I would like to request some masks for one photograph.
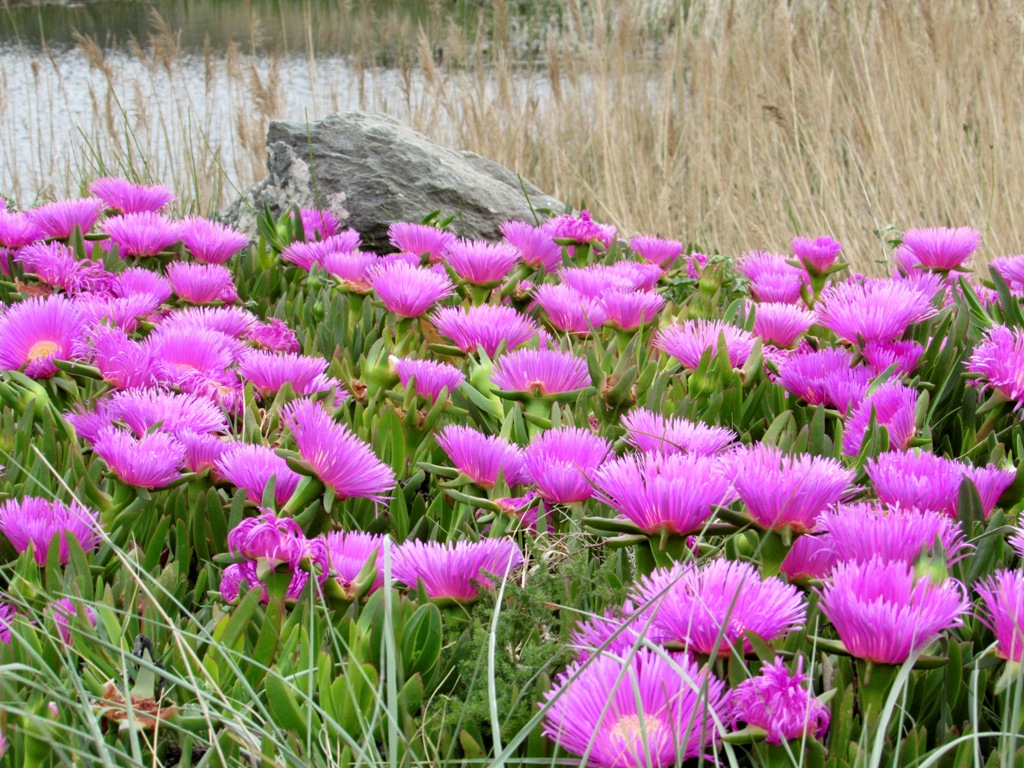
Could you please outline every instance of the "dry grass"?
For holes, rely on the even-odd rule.
[[[825,0],[691,2],[688,15],[670,12],[659,19],[651,7],[680,5],[683,0],[589,1],[584,8],[570,4],[558,28],[549,30],[546,52],[525,62],[506,4],[496,3],[489,39],[470,39],[452,23],[433,25],[429,34],[393,19],[373,31],[391,35],[394,69],[373,67],[374,52],[356,41],[351,58],[248,56],[233,49],[195,61],[176,48],[172,31],[164,29],[131,55],[116,60],[84,42],[81,51],[94,66],[74,148],[17,164],[17,176],[4,182],[53,196],[100,170],[147,173],[176,187],[192,206],[209,211],[262,174],[262,138],[269,118],[310,119],[350,105],[389,112],[438,140],[494,158],[577,206],[582,202],[626,232],[641,231],[670,235],[732,254],[750,248],[784,249],[794,234],[831,233],[846,244],[850,257],[865,268],[882,253],[879,229],[969,224],[983,229],[989,256],[1024,251],[1024,100],[1019,95],[1024,72],[1024,12],[1011,0],[951,0],[932,2]],[[46,114],[45,103],[69,91],[56,59],[43,62],[29,115]],[[10,149],[10,128],[24,106],[0,96],[0,153]],[[183,85],[187,68],[199,68],[198,88]],[[11,73],[0,71],[0,84],[10,81]]]

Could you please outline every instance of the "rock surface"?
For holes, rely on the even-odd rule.
[[[267,139],[268,177],[244,192],[220,217],[251,235],[256,233],[256,215],[268,204],[276,217],[293,206],[330,209],[346,226],[360,231],[365,250],[387,249],[387,225],[397,220],[418,221],[434,210],[456,215],[450,228],[467,238],[497,238],[499,223],[511,219],[533,222],[531,203],[539,218],[564,211],[564,206],[503,166],[470,152],[452,150],[437,144],[389,116],[359,111],[332,115],[312,124],[278,121],[270,123]]]

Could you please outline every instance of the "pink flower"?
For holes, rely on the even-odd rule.
[[[208,264],[223,264],[244,249],[249,243],[248,236],[226,225],[195,216],[180,221],[180,237],[188,251],[197,261]]]
[[[1024,659],[1024,571],[1019,570],[999,569],[990,576],[981,580],[975,587],[983,603],[979,607],[979,618],[995,635],[997,643],[997,655],[1012,662],[1021,663]]]
[[[0,318],[0,370],[24,370],[25,375],[34,378],[49,378],[58,372],[53,360],[72,360],[74,351],[85,339],[86,327],[82,317],[73,303],[60,296],[51,296],[43,298],[29,298],[10,307]]]
[[[231,273],[220,264],[195,264],[183,262],[173,262],[167,266],[166,275],[176,295],[183,300],[195,304],[207,304],[217,302],[231,303],[239,299]]]
[[[528,392],[538,396],[576,391],[590,385],[591,380],[585,359],[555,350],[542,349],[538,350],[525,349],[516,351],[500,357],[495,365],[492,380],[495,385],[504,391]]]
[[[103,211],[104,203],[96,198],[83,198],[70,200],[60,200],[33,209],[28,212],[29,217],[39,230],[42,237],[66,240],[78,227],[84,235],[89,232]]]
[[[481,588],[488,591],[494,585],[487,573],[502,580],[523,563],[522,553],[514,542],[508,539],[485,539],[477,542],[463,540],[453,543],[408,541],[395,549],[393,567],[395,579],[414,590],[421,581],[428,596],[435,600],[448,600],[466,603],[475,601],[479,597]]]
[[[669,417],[641,408],[622,416],[622,424],[626,431],[625,440],[642,452],[656,452],[664,454],[688,453],[702,455],[713,455],[722,451],[736,439],[736,433],[724,427],[713,427],[679,417]]]
[[[561,247],[553,242],[550,230],[542,226],[536,227],[519,221],[506,221],[501,224],[500,231],[507,242],[517,248],[524,263],[533,268],[541,268],[548,273],[556,271],[561,262]]]
[[[110,236],[111,240],[118,246],[118,251],[121,256],[145,257],[153,256],[165,251],[180,240],[181,233],[179,224],[159,214],[151,213],[133,213],[107,219],[101,226],[101,230]]]
[[[731,365],[736,369],[743,366],[754,345],[755,337],[749,332],[735,326],[719,321],[697,319],[674,324],[660,330],[655,338],[654,346],[679,360],[684,367],[693,370],[697,368],[703,355],[710,349],[712,357],[718,352],[719,337],[724,337],[728,356]]]
[[[902,247],[909,251],[924,268],[940,271],[947,271],[960,268],[979,246],[982,234],[977,230],[966,227],[954,228],[927,228],[906,230],[903,235]]]
[[[806,681],[803,671],[803,657],[798,658],[796,672],[790,675],[782,658],[777,657],[773,664],[763,666],[760,674],[742,682],[734,690],[730,699],[734,722],[744,722],[749,726],[759,727],[767,732],[765,739],[769,744],[779,745],[790,740],[798,740],[807,737],[822,740],[827,735],[830,718],[829,708],[807,690],[803,685]]]
[[[610,444],[603,438],[583,429],[570,427],[565,429],[550,430],[535,436],[524,452],[525,467],[529,477],[537,486],[540,494],[545,500],[559,504],[568,504],[583,501],[594,495],[594,490],[589,477],[603,462],[611,450]]]
[[[430,318],[440,335],[450,340],[460,349],[468,354],[474,354],[481,345],[488,356],[494,357],[503,342],[505,351],[511,351],[525,343],[537,334],[537,327],[533,320],[511,307],[486,304],[465,309],[458,307],[442,307]]]
[[[175,198],[174,193],[164,185],[145,186],[133,184],[126,180],[118,178],[99,178],[90,187],[91,194],[101,199],[109,210],[122,214],[149,212],[156,213],[167,207]]]
[[[429,360],[396,359],[393,363],[402,386],[408,388],[411,382],[415,387],[416,393],[428,399],[432,403],[436,403],[443,391],[447,391],[448,396],[465,381],[465,375],[458,369],[448,364]]]
[[[44,567],[52,540],[59,534],[59,563],[64,566],[69,560],[68,540],[73,537],[85,552],[95,551],[100,546],[100,524],[98,514],[74,502],[70,505],[35,497],[26,497],[19,500],[8,500],[0,506],[0,530],[10,541],[17,552],[23,553],[32,545],[36,564]]]
[[[883,561],[876,558],[866,562],[839,563],[833,572],[831,582],[821,590],[820,608],[830,621],[847,650],[855,657],[880,664],[900,665],[915,652],[926,647],[944,631],[962,625],[962,616],[969,610],[970,603],[963,585],[951,578],[938,583],[929,578],[916,579],[912,566],[901,562]]]
[[[459,471],[481,488],[489,489],[494,487],[500,474],[508,486],[512,487],[522,482],[524,478],[523,458],[520,449],[497,435],[488,435],[466,426],[449,425],[443,429],[437,437],[438,444]]]

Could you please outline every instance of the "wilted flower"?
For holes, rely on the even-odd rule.
[[[945,272],[961,267],[980,245],[981,233],[977,230],[967,227],[954,228],[933,228],[909,229],[904,232],[902,240],[902,247],[910,252],[915,259],[925,268]]]
[[[571,427],[547,431],[535,436],[524,452],[525,467],[530,480],[537,485],[540,495],[546,500],[560,505],[583,501],[595,495],[589,477],[598,468],[610,452],[611,446],[605,439],[587,430]]]
[[[572,755],[587,757],[588,765],[604,768],[666,768],[703,754],[705,749],[718,740],[722,719],[727,717],[725,685],[684,656],[677,655],[670,662],[653,650],[642,649],[626,659],[604,654],[583,666],[578,662],[568,668],[555,682],[553,689],[543,695],[547,709],[543,733]]]
[[[82,605],[85,614],[79,614],[78,607],[67,597],[48,604],[49,613],[65,645],[70,647],[72,643],[71,624],[79,616],[84,615],[86,620],[94,627],[97,623],[94,611],[88,606]]]
[[[93,452],[102,459],[116,476],[127,485],[145,488],[158,488],[166,486],[180,477],[179,472],[183,464],[185,453],[184,446],[170,434],[163,432],[153,432],[137,438],[130,432],[112,427],[102,429],[93,444]]]
[[[418,394],[434,403],[438,400],[443,390],[447,389],[449,395],[463,383],[465,376],[460,370],[449,364],[430,360],[394,359],[393,364],[402,386],[407,387],[413,383]]]
[[[546,273],[553,273],[561,263],[561,247],[554,242],[549,228],[541,226],[537,227],[519,221],[506,221],[501,224],[500,230],[506,241],[518,249],[524,263],[534,268],[543,268]]]
[[[1019,664],[1024,660],[1024,571],[1019,570],[999,569],[990,576],[978,582],[975,588],[981,598],[983,608],[979,613],[979,618],[995,635],[997,642],[997,653],[1000,657]]]
[[[538,287],[535,292],[536,302],[545,312],[552,327],[562,332],[582,334],[588,334],[602,325],[608,319],[608,312],[600,301],[588,297],[568,285],[545,284]]]
[[[787,456],[773,446],[758,444],[731,456],[734,488],[753,519],[762,528],[772,530],[789,529],[796,533],[805,533],[814,529],[819,514],[842,498],[848,491],[855,474],[833,459],[805,454]]]
[[[208,264],[222,264],[237,254],[249,244],[248,236],[226,225],[196,216],[184,219],[180,223],[179,233],[182,241],[189,252],[197,261]]]
[[[292,403],[282,410],[282,422],[293,435],[298,450],[304,460],[309,463],[315,475],[341,499],[353,497],[367,498],[382,503],[396,483],[394,472],[375,455],[370,447],[351,431],[347,425],[337,423],[321,405],[312,401],[300,400]]]
[[[472,602],[479,597],[481,587],[489,591],[494,585],[485,572],[502,579],[521,565],[524,560],[518,546],[510,539],[486,539],[476,542],[463,540],[453,543],[407,541],[394,550],[393,572],[395,579],[415,590],[421,581],[430,599]]]
[[[38,228],[41,236],[45,238],[68,239],[78,226],[83,234],[88,233],[104,210],[104,202],[94,198],[80,198],[82,199],[60,200],[29,210],[26,214]]]
[[[545,349],[526,349],[513,352],[498,358],[491,378],[495,385],[505,391],[527,392],[539,396],[575,391],[590,385],[591,380],[585,359],[555,350]]]
[[[67,564],[69,557],[68,538],[74,538],[85,552],[97,550],[100,543],[100,523],[97,513],[74,502],[69,505],[36,497],[26,497],[19,500],[11,499],[0,505],[0,530],[20,554],[33,545],[35,562],[41,566],[45,565],[50,544],[56,534],[60,535],[59,560],[62,565]]]
[[[858,455],[873,413],[878,425],[886,427],[890,438],[890,448],[894,450],[905,450],[915,431],[915,417],[918,393],[916,389],[893,383],[887,383],[880,386],[854,409],[847,421],[846,430],[843,436],[843,454],[849,456]]]
[[[724,337],[730,364],[735,368],[743,367],[755,343],[755,337],[750,333],[738,327],[719,321],[697,319],[674,324],[660,330],[655,338],[654,346],[679,360],[687,368],[693,370],[697,368],[704,353],[710,349],[713,356],[717,353],[719,338]]]
[[[916,281],[894,280],[874,280],[863,283],[843,282],[825,289],[815,307],[818,322],[843,339],[859,346],[870,342],[887,343],[896,340],[913,324],[933,316],[936,311],[931,298],[942,288],[938,276],[923,276]]]
[[[903,562],[875,559],[865,562],[847,562],[838,564],[833,571],[831,580],[820,592],[820,608],[832,624],[845,647],[854,657],[880,664],[899,665],[906,661],[912,653],[929,645],[942,631],[962,625],[962,616],[969,609],[970,603],[963,585],[953,579],[937,582],[930,578],[916,578],[912,566]]]
[[[1024,369],[1024,332],[997,325],[987,330],[967,364],[967,372],[979,376],[982,389],[990,387],[1008,401],[1015,402],[1014,411],[1019,410],[1024,403],[1024,381],[1019,373]]]
[[[276,504],[283,505],[289,500],[297,487],[301,476],[288,467],[287,461],[276,454],[273,449],[260,445],[238,443],[226,449],[216,463],[215,469],[219,476],[231,484],[246,491],[248,500],[257,505],[261,504],[267,486],[271,479],[275,479],[274,498]]]
[[[712,426],[678,417],[668,417],[640,407],[622,416],[622,424],[626,431],[625,440],[642,452],[657,452],[665,454],[685,453],[711,455],[721,452],[737,438],[736,433],[726,427]]]
[[[238,299],[238,294],[231,274],[226,267],[219,264],[195,264],[184,262],[175,262],[167,265],[166,274],[176,295],[183,300],[195,304],[204,304],[216,302],[231,303]]]
[[[296,570],[303,559],[307,556],[308,544],[302,530],[294,520],[286,517],[278,517],[272,513],[266,512],[256,517],[244,519],[228,533],[227,542],[229,552],[233,555],[256,561],[264,561],[272,570],[285,564],[291,570]]]
[[[58,372],[53,360],[71,360],[74,350],[84,341],[86,329],[84,321],[73,303],[60,295],[38,298],[29,298],[10,307],[0,318],[0,370],[23,370],[26,375],[33,378],[49,378]]]
[[[511,307],[485,304],[464,309],[459,307],[442,307],[430,318],[440,335],[450,340],[462,351],[471,354],[477,351],[478,346],[482,346],[487,355],[493,357],[503,341],[506,351],[511,351],[525,343],[538,333],[534,321]]]
[[[593,479],[598,488],[596,497],[648,534],[655,535],[665,532],[678,536],[692,533],[700,529],[714,513],[715,507],[727,505],[735,499],[728,472],[720,459],[699,455],[651,453],[628,455],[607,462],[594,472]]]
[[[658,265],[666,270],[671,267],[682,252],[683,244],[679,241],[664,239],[655,236],[637,235],[630,240],[630,246],[635,253],[645,261]]]
[[[111,218],[103,222],[101,228],[118,247],[118,251],[121,256],[147,257],[156,255],[166,250],[181,239],[180,225],[164,216],[153,213],[135,213]]]
[[[637,583],[632,600],[639,606],[649,607],[653,614],[648,635],[659,642],[682,646],[685,650],[706,656],[728,658],[733,647],[745,654],[753,651],[746,634],[752,631],[769,643],[804,623],[806,608],[800,590],[774,577],[762,578],[754,566],[748,563],[717,559],[700,566],[688,563],[657,570]]]
[[[792,248],[795,255],[806,270],[821,273],[829,269],[837,260],[842,249],[841,244],[828,236],[822,236],[815,239],[800,237],[793,238]]]
[[[164,185],[138,185],[121,178],[98,178],[90,187],[91,194],[101,199],[108,209],[121,214],[148,212],[159,212],[175,199],[174,193]]]
[[[437,442],[458,470],[483,489],[493,488],[500,473],[509,487],[522,483],[524,473],[522,451],[498,435],[488,435],[466,426],[448,425],[437,435]]]
[[[428,311],[433,305],[453,294],[454,287],[446,275],[433,270],[412,266],[399,261],[379,264],[370,271],[370,282],[375,292],[388,310],[402,317],[417,317]]]
[[[763,666],[760,674],[740,683],[734,690],[730,698],[734,722],[744,722],[749,726],[755,726],[766,731],[765,740],[770,744],[780,745],[786,741],[808,738],[825,739],[830,721],[830,709],[803,686],[807,679],[803,673],[803,657],[799,658],[795,673],[790,674],[782,658],[777,657],[773,664]]]
[[[409,222],[394,222],[388,226],[389,241],[399,251],[415,254],[419,256],[427,255],[430,261],[436,263],[442,261],[442,255],[449,245],[456,240],[456,236],[452,233],[432,226]]]

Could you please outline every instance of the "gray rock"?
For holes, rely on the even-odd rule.
[[[456,217],[450,226],[465,238],[498,238],[500,223],[505,220],[534,221],[531,203],[539,218],[564,211],[564,206],[503,166],[470,152],[452,150],[437,144],[389,116],[359,111],[332,115],[311,124],[279,121],[271,122],[267,135],[268,177],[244,192],[220,217],[250,235],[256,232],[256,215],[268,204],[276,217],[293,206],[325,208],[362,234],[364,249],[387,249],[387,226],[396,220],[417,221],[436,209]]]

